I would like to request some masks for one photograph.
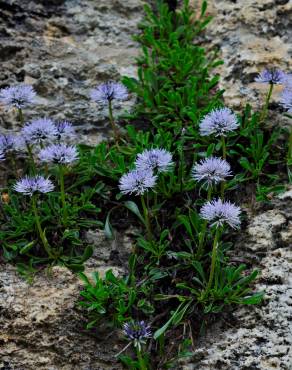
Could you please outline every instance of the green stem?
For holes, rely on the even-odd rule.
[[[292,161],[292,129],[291,127],[290,132],[288,146],[288,150],[287,157],[288,163],[291,159]]]
[[[290,184],[292,181],[292,175],[290,167],[291,167],[292,163],[292,127],[290,130],[288,145],[287,160],[287,169],[288,177]]]
[[[41,239],[44,247],[47,253],[50,258],[54,258],[53,253],[52,255],[51,249],[48,242],[46,237],[42,229],[36,205],[36,196],[32,196],[32,207],[38,232]]]
[[[272,95],[274,85],[275,84],[271,83],[270,84],[269,90],[266,96],[265,103],[262,112],[260,116],[260,120],[258,121],[263,122],[266,118],[267,116],[269,103]]]
[[[23,126],[24,122],[24,120],[23,113],[21,108],[18,108],[18,114],[19,120],[22,126]]]
[[[137,347],[137,356],[140,369],[141,370],[147,370],[147,365],[146,367],[145,361],[141,353],[141,349],[140,351]]]
[[[109,118],[112,129],[114,133],[114,137],[116,144],[118,144],[119,136],[118,130],[114,120],[113,113],[112,105],[112,101],[110,99],[109,101]]]
[[[221,228],[217,227],[214,239],[212,253],[211,265],[209,279],[207,287],[205,293],[205,295],[207,295],[212,286],[215,270],[217,257],[217,253],[218,243],[220,235],[220,229]]]
[[[29,157],[29,159],[30,169],[33,175],[37,174],[36,173],[36,165],[34,160],[31,146],[26,142],[26,146]]]
[[[67,226],[68,217],[66,200],[65,195],[64,176],[64,169],[62,165],[59,165],[59,171],[60,189],[61,200],[62,204],[63,212],[62,211],[63,220],[62,220],[64,225]]]
[[[202,257],[204,250],[204,246],[205,236],[207,228],[207,221],[204,221],[202,228],[202,230],[199,237],[199,243],[198,250],[196,256],[197,259],[199,259]],[[212,192],[212,186],[209,186],[208,188],[207,201],[209,201],[211,200]]]
[[[226,145],[225,136],[221,136],[222,150],[222,155],[223,159],[227,160],[226,159],[227,155]]]
[[[16,162],[14,157],[14,153],[12,153],[9,157],[10,159],[12,170],[14,173],[17,178],[17,167]]]
[[[147,233],[147,235],[148,239],[150,240],[154,239],[152,237],[151,225],[150,222],[149,213],[146,205],[145,202],[144,196],[142,194],[141,198],[141,202],[143,210],[145,225]]]
[[[224,160],[226,160],[227,154],[226,144],[225,137],[223,136],[221,136],[222,150],[222,156]],[[224,199],[225,183],[223,180],[221,183],[221,196],[222,200]]]
[[[184,180],[183,182],[184,168],[184,150],[183,152],[184,146],[184,132],[182,135],[181,141],[179,147],[179,151],[180,165],[179,169],[180,179],[180,192],[184,191],[183,190]]]

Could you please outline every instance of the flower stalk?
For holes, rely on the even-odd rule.
[[[109,117],[110,123],[114,134],[114,138],[117,145],[118,143],[119,137],[119,133],[116,125],[115,122],[113,115],[112,100],[108,100]]]
[[[260,117],[260,122],[263,122],[267,117],[268,112],[268,108],[272,94],[274,85],[275,84],[271,82],[269,88],[268,92],[265,99],[265,103],[262,111]]]
[[[217,259],[217,251],[219,242],[219,238],[221,233],[221,231],[219,227],[217,227],[216,230],[213,244],[211,262],[210,273],[208,283],[205,292],[205,296],[207,296],[212,286],[215,271]]]
[[[32,208],[34,215],[37,228],[39,236],[43,244],[44,248],[47,253],[49,257],[53,259],[54,257],[53,255],[47,239],[43,230],[41,226],[40,218],[38,213],[36,204],[37,200],[37,196],[33,194],[32,199]]]
[[[148,209],[145,202],[144,196],[142,194],[141,198],[141,202],[143,211],[145,225],[148,239],[150,240],[154,239],[153,238],[151,227],[150,217]]]
[[[60,165],[59,165],[59,173],[60,189],[60,193],[62,205],[62,210],[63,222],[64,226],[67,226],[68,220],[68,215],[66,199],[65,191],[64,178],[64,166]]]

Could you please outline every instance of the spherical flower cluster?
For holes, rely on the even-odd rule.
[[[62,121],[64,122],[59,122],[55,124],[57,133],[56,136],[57,136],[57,140],[62,140],[60,139],[67,140],[71,140],[75,138],[75,131],[71,123],[67,121]]]
[[[259,73],[257,77],[256,76],[255,81],[261,83],[280,84],[284,84],[287,78],[287,75],[282,71],[278,69],[273,68],[271,69],[266,69]]]
[[[216,136],[226,136],[227,133],[232,131],[238,128],[239,124],[236,116],[230,109],[225,107],[226,108],[222,108],[216,109],[207,114],[200,123],[200,128],[199,128],[201,136],[208,136],[213,134]]]
[[[47,193],[53,191],[54,187],[53,183],[48,179],[43,177],[43,176],[38,175],[36,176],[27,176],[17,181],[13,188],[16,192],[22,193],[26,195],[32,196],[36,193]]]
[[[172,167],[173,165],[172,158],[172,154],[164,149],[149,149],[151,150],[146,150],[139,154],[138,154],[137,158],[135,162],[136,168],[140,170],[146,170],[150,169],[153,171],[157,170],[159,172],[165,172],[169,171]]]
[[[4,135],[0,135],[0,151],[2,151],[4,153],[12,152],[16,150],[17,150],[17,139],[15,136],[8,134],[2,134]]]
[[[39,153],[39,158],[42,162],[46,162],[60,164],[64,165],[69,164],[77,160],[78,158],[78,154],[77,150],[75,146],[68,146],[64,144],[54,144],[42,149]]]
[[[132,341],[135,347],[138,347],[138,349],[141,349],[141,344],[145,344],[147,339],[152,337],[151,327],[143,321],[136,321],[138,322],[125,323],[123,327],[125,336],[126,336],[128,340]]]
[[[211,226],[221,227],[225,224],[227,224],[234,229],[239,228],[240,222],[240,208],[227,201],[223,203],[221,199],[217,199],[206,203],[201,209],[200,214],[202,218],[210,222],[212,222]]]
[[[107,103],[113,100],[126,100],[128,96],[128,94],[127,90],[125,86],[118,82],[113,82],[109,81],[99,85],[93,90],[91,92],[91,99],[96,102],[98,102]]]
[[[280,99],[281,104],[284,108],[288,110],[289,113],[292,113],[292,88],[287,88],[285,89],[284,89],[281,95],[281,101]]]
[[[134,193],[136,195],[143,195],[147,191],[152,188],[156,185],[157,177],[158,176],[154,175],[151,169],[143,170],[133,170],[124,175],[120,178],[119,185],[120,190],[124,194],[130,194]]]
[[[25,141],[30,144],[42,144],[48,141],[50,141],[54,139],[57,135],[57,130],[52,120],[45,118],[41,118],[43,119],[38,119],[33,121],[30,123],[26,124],[23,128],[21,132]]]
[[[203,181],[208,187],[214,184],[220,183],[226,179],[226,177],[231,176],[231,169],[229,164],[226,160],[219,158],[215,157],[211,157],[202,160],[198,163],[193,166],[192,172],[192,176],[195,180],[199,181]]]
[[[36,94],[32,86],[28,85],[17,85],[19,86],[14,86],[5,88],[0,90],[0,102],[8,106],[15,107],[19,109],[21,109],[33,103],[34,103],[35,98]]]

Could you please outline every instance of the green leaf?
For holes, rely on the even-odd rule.
[[[31,241],[33,242],[28,243],[23,247],[20,249],[19,253],[21,254],[25,254],[35,245],[35,241]]]
[[[125,207],[127,208],[137,216],[144,225],[145,223],[145,221],[139,210],[139,209],[135,202],[131,201],[128,201],[124,202]]]
[[[180,322],[189,306],[191,303],[192,302],[185,303],[187,302],[182,302],[177,308],[170,318],[162,327],[155,331],[153,337],[156,341],[161,335],[163,335],[169,327],[173,324],[177,325]]]
[[[104,229],[105,236],[109,239],[113,239],[115,238],[114,231],[110,223],[110,218],[111,210],[107,215],[105,224]]]

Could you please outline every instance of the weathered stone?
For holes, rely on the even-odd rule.
[[[0,4],[0,15],[6,25],[5,34],[1,39],[0,54],[1,65],[0,70],[0,88],[8,85],[22,82],[32,84],[38,93],[37,105],[24,111],[26,120],[40,116],[48,116],[56,120],[68,119],[76,126],[81,138],[88,143],[95,144],[103,138],[108,126],[108,113],[106,107],[92,103],[89,97],[90,91],[96,84],[109,79],[119,80],[123,75],[133,76],[137,73],[134,65],[137,54],[137,45],[132,41],[132,37],[137,31],[137,24],[142,16],[142,0],[133,0],[125,2],[121,0],[109,1],[81,0],[44,2],[15,1],[11,2],[2,0]],[[6,113],[0,105],[0,121],[1,127],[18,129],[16,113]],[[115,103],[115,115],[131,108],[134,99],[130,99],[122,104]],[[17,15],[21,18],[21,22],[17,20]]]
[[[0,368],[5,369],[23,370],[40,369],[56,370],[63,369],[103,370],[121,369],[120,365],[116,364],[114,355],[119,351],[117,336],[110,332],[104,333],[85,331],[85,320],[76,304],[79,298],[79,293],[82,285],[78,277],[65,268],[59,267],[54,267],[49,275],[45,272],[40,273],[31,285],[23,280],[14,268],[8,265],[2,266],[0,276],[0,326],[1,330],[0,339],[1,346],[0,351]],[[106,267],[102,267],[99,271],[103,274]]]

